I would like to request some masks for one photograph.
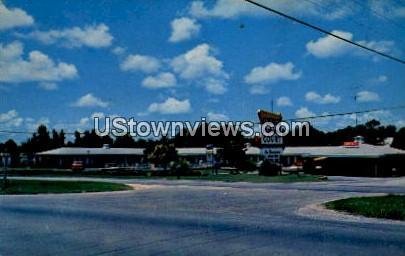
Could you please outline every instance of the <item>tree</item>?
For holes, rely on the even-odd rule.
[[[136,143],[134,139],[129,134],[125,134],[127,135],[121,136],[116,137],[116,138],[113,144],[113,147],[129,148],[133,148],[136,147]]]
[[[401,149],[404,149],[405,151],[405,126],[398,131],[394,137],[392,144],[392,148],[393,147]]]
[[[107,136],[98,136],[94,129],[90,131],[86,131],[83,133],[79,133],[77,130],[74,135],[75,136],[74,145],[76,147],[90,147],[92,148],[101,147],[105,144],[109,144],[109,145],[113,144],[113,140],[111,137]]]
[[[11,162],[10,164],[11,166],[15,166],[19,161],[19,151],[18,146],[14,140],[10,139],[4,143],[4,152],[9,154],[11,158]]]
[[[42,125],[38,126],[37,131],[33,134],[31,138],[27,139],[27,141],[22,144],[22,151],[29,154],[33,154],[39,152],[48,150],[53,148],[53,144],[46,126],[45,125]]]
[[[168,165],[172,162],[173,162],[177,161],[178,157],[176,149],[173,144],[163,143],[162,143],[150,148],[146,148],[145,153],[149,161],[154,164],[162,166],[165,171],[167,170]]]
[[[51,145],[52,149],[62,147],[65,145],[65,135],[63,130],[62,130],[58,133],[54,128],[52,131]]]
[[[37,150],[39,150],[35,152],[39,152],[47,150],[52,148],[51,139],[47,128],[45,125],[41,125],[37,128],[37,132],[36,141],[34,141],[35,149]]]

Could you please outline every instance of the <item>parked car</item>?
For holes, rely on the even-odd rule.
[[[73,161],[72,165],[71,166],[72,171],[78,172],[84,170],[84,166],[82,161]]]

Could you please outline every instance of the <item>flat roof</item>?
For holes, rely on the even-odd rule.
[[[94,148],[72,147],[63,147],[38,153],[36,155],[43,156],[75,156],[96,155],[144,155],[144,148],[105,148],[107,147],[99,148]],[[179,155],[184,156],[191,156],[206,155],[208,150],[202,147],[200,148],[195,147],[193,148],[176,148]]]
[[[284,151],[282,152],[282,156],[294,156],[321,157],[359,157],[372,158],[379,157],[387,155],[405,155],[405,151],[399,149],[393,148],[388,145],[381,146],[377,146],[368,144],[361,144],[357,147],[333,146],[315,146],[293,147],[285,147]],[[256,155],[260,154],[260,148],[256,147],[249,147],[246,151],[246,155]]]
[[[378,146],[367,144],[361,144],[357,147],[333,146],[307,147],[286,147],[282,155],[286,156],[293,155],[300,155],[318,157],[379,157],[387,155],[405,155],[405,151],[393,148],[387,145],[382,146]]]
[[[144,153],[144,148],[94,148],[74,147],[63,147],[55,149],[46,151],[38,153],[37,155],[44,156],[55,156],[86,155],[143,155]]]
[[[196,155],[206,155],[207,153],[207,149],[205,148],[176,148],[178,155],[186,156],[189,155],[189,156]]]

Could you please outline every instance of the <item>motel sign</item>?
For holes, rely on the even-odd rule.
[[[272,162],[279,163],[281,154],[284,148],[283,145],[283,138],[274,133],[274,135],[270,136],[264,136],[261,132],[261,155],[266,159]],[[258,117],[261,125],[267,122],[271,122],[275,125],[282,121],[282,114],[276,113],[258,109]]]

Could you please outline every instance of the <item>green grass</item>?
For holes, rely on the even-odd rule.
[[[216,175],[211,175],[211,169],[201,171],[206,175],[198,176],[181,176],[180,179],[185,180],[199,180],[212,181],[235,182],[271,183],[309,182],[321,181],[320,176],[314,175],[299,175],[294,174],[279,176],[260,176],[256,174],[249,174],[241,172],[240,174],[233,174],[223,173]],[[69,170],[36,169],[31,170],[23,169],[19,170],[15,169],[8,175],[17,177],[22,176],[51,177],[81,177],[104,178],[127,179],[163,179],[174,180],[178,178],[175,176],[158,176],[156,175],[148,176],[146,171],[144,175],[134,175],[121,173],[114,174],[89,171],[90,172],[73,173]]]
[[[387,195],[389,196],[369,197],[356,197],[345,199],[333,201],[329,202],[325,204],[326,208],[345,212],[353,214],[367,216],[365,217],[384,218],[398,220],[405,220],[405,195]]]
[[[195,176],[181,176],[180,179],[185,180],[200,180],[211,181],[234,182],[241,182],[264,183],[280,183],[301,182],[309,182],[320,181],[319,176],[309,175],[293,175],[271,176],[262,176],[255,174],[237,174],[233,175],[229,174],[217,174],[219,175]],[[177,179],[177,177],[171,176],[169,177],[152,177],[155,178]]]
[[[91,192],[114,191],[131,190],[132,188],[124,184],[104,182],[80,181],[61,181],[39,180],[25,180],[9,179],[8,184],[5,190],[3,188],[1,183],[0,194],[26,194],[61,193],[74,193]]]

